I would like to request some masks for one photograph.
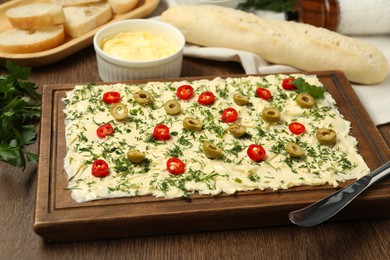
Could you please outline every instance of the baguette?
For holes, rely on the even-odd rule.
[[[44,51],[56,47],[60,45],[64,42],[65,36],[64,29],[63,25],[58,25],[43,29],[34,31],[24,30],[13,28],[3,32],[0,35],[0,51],[10,53],[30,53]]]
[[[16,28],[26,30],[33,30],[45,28],[64,23],[65,21],[65,16],[61,5],[50,4],[40,3],[34,3],[9,9],[6,13],[6,16],[12,25]]]
[[[183,5],[170,8],[161,15],[161,20],[175,26],[181,30],[188,42],[203,46],[214,47],[223,47],[248,51],[259,55],[269,62],[288,65],[303,70],[342,70],[351,82],[363,84],[376,84],[382,82],[389,73],[389,65],[383,54],[374,47],[366,43],[331,31],[306,24],[276,20],[267,20],[252,14],[237,10],[220,6],[188,6]]]
[[[109,3],[104,1],[105,2],[101,2],[90,4],[74,6],[69,6],[63,7],[66,19],[65,26],[65,33],[72,37],[76,37],[80,36],[89,31],[105,23],[110,20],[112,16],[112,12],[111,7]]]

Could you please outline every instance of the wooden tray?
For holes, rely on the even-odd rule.
[[[73,54],[83,49],[92,44],[93,38],[95,34],[103,25],[97,28],[96,28],[81,36],[74,38],[67,36],[63,44],[55,48],[40,52],[25,54],[15,54],[0,52],[0,63],[4,64],[7,59],[12,60],[15,64],[32,67],[37,67],[47,65],[56,62]],[[110,21],[105,24],[107,24],[121,20],[133,18],[140,18],[145,17],[153,12],[158,5],[160,0],[139,0],[139,2],[135,8],[128,13],[120,14],[114,14]],[[51,0],[14,0],[1,5],[0,6],[0,32],[13,28],[5,14],[8,9],[18,6],[25,5],[32,3],[51,3]]]
[[[42,111],[36,204],[34,226],[35,232],[48,241],[68,241],[102,239],[161,234],[218,230],[246,228],[289,224],[288,212],[310,204],[334,192],[335,188],[328,186],[313,187],[307,186],[280,191],[255,191],[238,193],[234,195],[223,195],[212,197],[195,195],[190,201],[179,199],[165,199],[148,196],[132,198],[121,198],[82,203],[77,203],[72,200],[69,190],[64,189],[67,185],[66,175],[63,168],[63,160],[65,155],[64,122],[64,105],[61,100],[75,85],[69,84],[49,85],[43,87]],[[316,74],[338,103],[339,109],[346,119],[352,122],[352,133],[359,142],[359,150],[370,168],[374,169],[390,159],[390,151],[359,101],[344,75],[340,72],[314,72],[309,74]],[[352,219],[390,216],[390,179],[387,178],[365,192],[333,219]],[[142,83],[146,81],[134,81],[130,83]],[[215,77],[201,77],[209,80]],[[351,182],[340,185],[343,187]],[[236,77],[246,75],[232,75]],[[194,80],[199,78],[188,78]]]

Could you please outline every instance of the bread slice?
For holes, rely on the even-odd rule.
[[[57,4],[64,6],[68,6],[81,5],[86,4],[100,2],[104,0],[52,0],[52,3]]]
[[[33,30],[50,27],[56,25],[61,24],[65,22],[65,16],[61,5],[50,4],[44,3],[35,3],[12,8],[6,11],[6,16],[12,25],[17,28],[27,30]]]
[[[23,30],[15,28],[10,29],[1,33],[0,34],[0,51],[10,53],[16,53],[20,54],[25,53],[30,53],[44,51],[58,46],[63,43],[65,38],[65,34],[63,25],[56,25],[58,26],[53,26],[46,29],[36,30],[35,31]]]
[[[65,33],[72,37],[76,37],[80,36],[89,31],[105,23],[110,20],[112,16],[112,12],[110,4],[107,2],[100,2],[98,3],[88,4],[84,5],[72,6],[68,6],[63,8],[65,15],[66,19],[65,26]]]
[[[109,4],[110,3],[113,13],[118,14],[120,14],[128,12],[135,8],[138,3],[138,0],[108,0]]]

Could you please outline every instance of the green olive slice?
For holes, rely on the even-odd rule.
[[[305,151],[297,144],[293,142],[287,142],[286,146],[286,150],[288,154],[292,157],[301,157],[305,155]]]
[[[235,124],[233,124],[228,127],[228,131],[236,138],[238,138],[242,136],[246,133],[246,127],[241,125]]]
[[[178,101],[173,99],[174,100],[170,100],[165,103],[164,106],[165,111],[169,114],[172,115],[178,114],[181,110],[181,106],[179,102]]]
[[[183,127],[187,130],[194,131],[198,131],[202,130],[202,124],[200,120],[194,117],[185,117],[183,120]]]
[[[133,95],[135,101],[139,104],[143,106],[148,104],[152,102],[152,96],[150,92],[142,90],[135,92]]]
[[[206,157],[210,159],[214,159],[219,158],[222,154],[222,149],[214,145],[213,143],[207,141],[203,143],[203,150]]]
[[[275,123],[279,121],[280,119],[280,112],[277,108],[273,107],[266,107],[268,108],[264,108],[262,112],[262,116],[263,120],[269,123]]]
[[[140,163],[145,159],[145,155],[144,153],[137,150],[129,150],[127,153],[127,157],[131,162],[136,163]]]
[[[111,115],[117,120],[121,121],[122,120],[126,119],[128,116],[128,110],[125,104],[121,103],[115,103],[111,105],[110,110]]]
[[[242,106],[243,106],[249,103],[249,99],[245,96],[239,93],[234,93],[233,96],[233,100],[237,105]]]
[[[323,145],[333,145],[336,143],[337,135],[335,131],[335,130],[327,128],[318,128],[316,132],[316,137],[319,143]]]
[[[314,97],[307,93],[302,93],[298,95],[295,100],[298,105],[303,108],[311,108],[315,105],[315,101]]]

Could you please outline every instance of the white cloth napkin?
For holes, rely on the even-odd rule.
[[[298,70],[292,67],[283,65],[271,65],[262,58],[256,54],[244,51],[237,50],[225,48],[209,47],[199,47],[201,46],[187,44],[184,49],[184,55],[186,56],[207,59],[215,60],[220,61],[233,61],[241,63],[242,66],[246,74],[270,73],[289,72],[297,72]]]
[[[289,66],[274,64],[270,64],[259,56],[253,53],[225,48],[203,47],[186,44],[184,51],[184,56],[221,61],[233,61],[241,63],[246,74],[267,73],[297,72],[297,69]],[[390,123],[390,76],[389,74],[383,83],[371,86],[367,85],[363,85],[351,84],[362,104],[370,116],[375,125]],[[384,35],[382,36],[353,37],[367,42],[378,48],[385,55],[390,65],[390,35]],[[161,14],[162,11],[169,7],[177,4],[175,0],[162,0],[160,8],[156,15]],[[282,18],[282,16],[269,13],[261,13],[260,15],[270,17],[274,19]]]

